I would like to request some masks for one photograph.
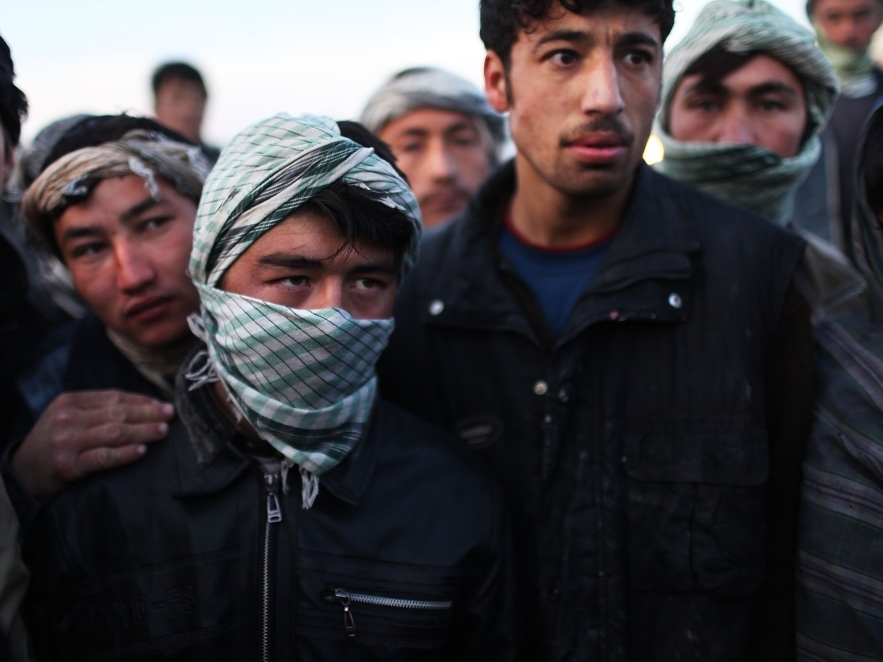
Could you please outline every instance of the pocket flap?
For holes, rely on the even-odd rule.
[[[650,482],[683,482],[741,486],[760,485],[766,482],[769,469],[769,456],[766,431],[763,427],[752,423],[721,420],[701,423],[659,422],[629,427],[623,437],[623,469],[632,480]]]

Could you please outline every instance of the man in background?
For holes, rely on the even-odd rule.
[[[208,96],[206,87],[201,74],[195,67],[183,62],[172,62],[161,65],[153,74],[152,85],[155,102],[155,112],[157,120],[165,126],[177,132],[189,140],[200,145],[204,154],[213,163],[218,159],[220,151],[217,147],[206,145],[201,138],[201,130]]]
[[[505,140],[505,119],[488,104],[481,91],[464,79],[438,68],[422,67],[404,70],[394,76],[372,96],[363,110],[361,122],[376,135],[389,144],[419,203],[425,226],[431,228],[462,212],[471,196],[486,179],[498,162],[501,148]]]
[[[819,48],[831,59],[841,84],[841,94],[834,107],[828,124],[822,136],[823,152],[817,164],[797,193],[796,218],[800,217],[805,228],[836,244],[848,255],[854,258],[857,245],[850,232],[854,195],[855,170],[862,129],[866,120],[883,95],[883,72],[874,63],[869,51],[872,38],[883,19],[883,0],[808,0],[806,7],[807,13],[817,33]]]

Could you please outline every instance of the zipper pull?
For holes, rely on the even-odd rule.
[[[278,523],[282,521],[282,517],[280,505],[277,495],[278,488],[276,475],[265,474],[265,480],[267,492],[267,519],[268,523]]]
[[[356,634],[356,630],[353,615],[350,609],[351,599],[349,594],[345,591],[341,589],[335,589],[335,596],[339,599],[344,611],[344,630],[348,637],[353,638]]]

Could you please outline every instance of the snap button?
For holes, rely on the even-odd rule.
[[[683,303],[681,297],[677,293],[673,293],[668,297],[668,302],[670,306],[676,309],[680,309]]]
[[[548,385],[545,381],[541,380],[534,384],[534,389],[535,394],[541,396],[546,394],[548,390]]]
[[[429,311],[432,316],[436,316],[443,312],[445,306],[443,301],[439,300],[435,300],[431,302],[429,307]]]

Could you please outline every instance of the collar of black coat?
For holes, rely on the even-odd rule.
[[[243,472],[253,467],[260,469],[260,464],[246,453],[246,441],[216,403],[212,392],[213,384],[206,384],[193,390],[184,378],[182,369],[178,374],[176,382],[176,410],[186,433],[187,440],[176,440],[177,474],[173,496],[177,498],[206,496],[220,492],[237,480]],[[387,405],[378,399],[368,428],[362,439],[340,464],[320,477],[320,497],[324,490],[348,504],[357,506],[365,492],[373,474],[383,437],[383,417],[378,413]],[[300,477],[295,470],[289,480],[295,482],[290,489],[300,491]],[[184,366],[189,365],[192,355],[184,360]],[[204,348],[201,342],[194,352]]]
[[[673,323],[683,321],[689,313],[689,292],[686,284],[694,273],[695,256],[702,251],[698,233],[687,201],[690,195],[701,195],[695,190],[674,182],[643,164],[638,169],[621,223],[599,274],[576,305],[559,344],[577,335],[588,325],[600,321],[642,320]],[[496,248],[504,208],[510,201],[516,185],[514,161],[509,161],[488,180],[473,199],[464,215],[427,236],[426,242],[447,241],[443,258],[445,269],[428,269],[437,273],[455,274],[453,280],[440,285],[435,293],[431,284],[426,293],[444,295],[441,307],[434,299],[429,305],[427,323],[473,328],[520,331],[536,338],[537,334],[524,314],[523,305],[501,278],[511,267]]]

